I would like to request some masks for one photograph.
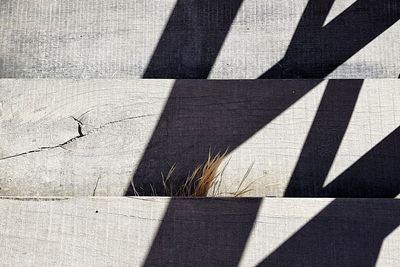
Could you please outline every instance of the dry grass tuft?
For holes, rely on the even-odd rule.
[[[176,167],[175,164],[172,166],[166,176],[162,173],[161,173],[164,190],[167,196],[176,197],[215,197],[225,195],[236,197],[242,197],[253,189],[249,188],[255,181],[244,185],[249,175],[253,165],[251,165],[239,184],[235,192],[229,192],[225,193],[220,190],[223,179],[223,174],[229,162],[229,159],[220,172],[218,171],[222,163],[226,158],[228,150],[223,153],[218,153],[212,157],[211,152],[210,152],[206,161],[195,169],[184,181],[177,189],[174,185],[174,180],[173,175]],[[157,196],[156,190],[151,184],[152,195]],[[135,195],[138,192],[134,189]]]
[[[253,166],[253,163],[248,169],[234,192],[221,192],[221,187],[224,172],[230,160],[228,160],[220,172],[219,170],[222,163],[226,158],[228,151],[227,149],[224,153],[218,153],[213,157],[209,151],[207,160],[202,164],[201,164],[188,176],[184,180],[179,187],[174,185],[175,180],[173,176],[176,167],[174,163],[166,175],[161,173],[162,182],[165,195],[173,197],[213,197],[224,196],[243,197],[252,190],[250,187],[255,181],[245,184],[248,177]],[[157,196],[157,191],[151,183],[150,186],[152,192],[152,196]],[[132,183],[134,193],[137,197],[139,195],[135,188],[134,184]]]
[[[222,162],[226,158],[227,151],[221,155],[220,153],[211,158],[211,153],[209,153],[207,161],[201,166],[198,166],[192,174],[187,178],[183,188],[186,189],[187,193],[190,193],[190,196],[197,197],[206,197],[208,194],[211,188],[215,188],[217,184],[219,175],[218,170]]]
[[[222,162],[226,158],[227,151],[222,154],[219,153],[212,157],[210,152],[208,158],[204,163],[200,165],[186,178],[181,186],[176,190],[173,185],[173,174],[175,170],[175,165],[173,165],[166,176],[162,174],[162,180],[165,193],[169,196],[197,197],[206,197],[208,194],[211,188],[215,189],[218,182],[219,182],[218,178],[220,174],[218,170]]]

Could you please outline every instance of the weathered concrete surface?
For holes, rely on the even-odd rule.
[[[314,80],[275,80],[233,81],[189,80],[185,81],[161,80],[91,80],[85,81],[63,80],[0,80],[0,195],[53,196],[121,196],[127,189],[133,176],[139,183],[160,185],[162,172],[167,174],[172,164],[177,163],[176,174],[184,176],[207,158],[209,150],[222,151],[229,148],[231,152],[223,164],[228,163],[223,178],[222,190],[226,192],[234,191],[247,170],[252,166],[247,182],[254,182],[251,196],[313,196],[394,197],[400,193],[399,171],[400,80],[327,80],[322,82]]]
[[[400,266],[400,230],[396,229],[400,222],[400,200],[368,199],[298,199],[294,198],[234,199],[181,199],[159,198],[102,198],[38,199],[0,199],[0,260],[3,265],[38,266],[230,266],[281,266]]]
[[[138,78],[142,77],[187,78],[257,78],[270,69],[265,76],[272,78],[322,78],[328,75],[332,78],[397,78],[400,73],[400,7],[397,0],[366,0],[362,1],[344,0],[329,1],[307,0],[272,1],[242,0],[197,1],[193,0],[92,0],[88,1],[72,0],[68,1],[56,0],[2,0],[0,4],[0,77],[17,78],[35,78],[39,77],[56,78]]]

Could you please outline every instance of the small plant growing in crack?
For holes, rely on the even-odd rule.
[[[165,194],[172,197],[216,197],[224,195],[227,195],[235,197],[242,197],[246,194],[252,191],[251,186],[255,181],[246,184],[246,182],[253,166],[253,164],[249,167],[245,174],[242,178],[237,188],[234,192],[221,192],[221,185],[223,181],[223,175],[226,168],[229,163],[229,159],[225,164],[219,172],[219,170],[222,163],[226,158],[227,150],[223,153],[218,153],[213,156],[209,153],[207,160],[192,171],[190,175],[186,177],[181,185],[176,188],[173,185],[173,176],[175,169],[175,163],[170,169],[166,176],[162,172],[161,174],[162,183]],[[156,196],[158,195],[156,190],[152,184],[150,184],[152,191],[152,196]],[[132,186],[135,196],[140,196],[136,189],[133,180],[132,182]]]

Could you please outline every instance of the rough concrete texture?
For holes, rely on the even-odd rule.
[[[72,0],[68,1],[56,0],[2,0],[0,6],[0,77],[15,78],[141,78],[226,78],[230,79],[263,77],[271,78],[397,78],[400,73],[400,6],[398,0],[342,0],[330,1],[310,0],[268,1],[246,0],[207,0],[203,1],[187,0],[92,0],[88,1]]]
[[[298,199],[294,198],[234,199],[181,199],[159,198],[105,198],[37,199],[15,198],[0,200],[0,260],[3,265],[34,266],[206,266],[370,266],[396,266],[400,265],[399,256],[400,230],[395,228],[400,224],[399,199]]]
[[[81,196],[121,196],[127,191],[132,177],[145,195],[151,195],[150,185],[162,187],[161,173],[165,174],[176,164],[174,176],[178,179],[186,176],[207,159],[210,148],[213,153],[229,149],[229,154],[221,166],[226,166],[223,176],[222,192],[234,192],[245,173],[252,168],[246,182],[253,182],[251,196],[267,196],[394,197],[400,193],[399,168],[400,80],[256,80],[252,81],[174,80],[0,80],[0,87],[0,159],[0,195]]]

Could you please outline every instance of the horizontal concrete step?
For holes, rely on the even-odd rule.
[[[209,153],[229,151],[220,168],[226,167],[222,177],[221,192],[234,192],[249,169],[245,185],[252,183],[248,196],[318,196],[341,197],[396,197],[400,192],[400,146],[399,135],[400,113],[400,80],[239,80],[235,81],[199,80],[0,80],[0,195],[53,196],[119,196],[132,193],[131,180],[135,181],[141,194],[152,195],[152,190],[162,191],[162,172],[165,176],[175,163],[174,180],[185,177],[207,158]]]
[[[400,73],[400,7],[397,0],[364,1],[346,0],[325,1],[315,0],[271,0],[267,1],[247,0],[135,0],[98,0],[94,1],[68,0],[2,0],[0,4],[0,77],[13,78],[59,78],[63,77],[76,78],[226,78],[230,79],[245,78],[324,78],[397,78]]]
[[[329,199],[265,198],[236,199],[134,198],[4,198],[0,200],[0,260],[3,265],[34,266],[190,266],[372,266],[400,266],[399,248],[400,240],[400,200],[391,199]]]

